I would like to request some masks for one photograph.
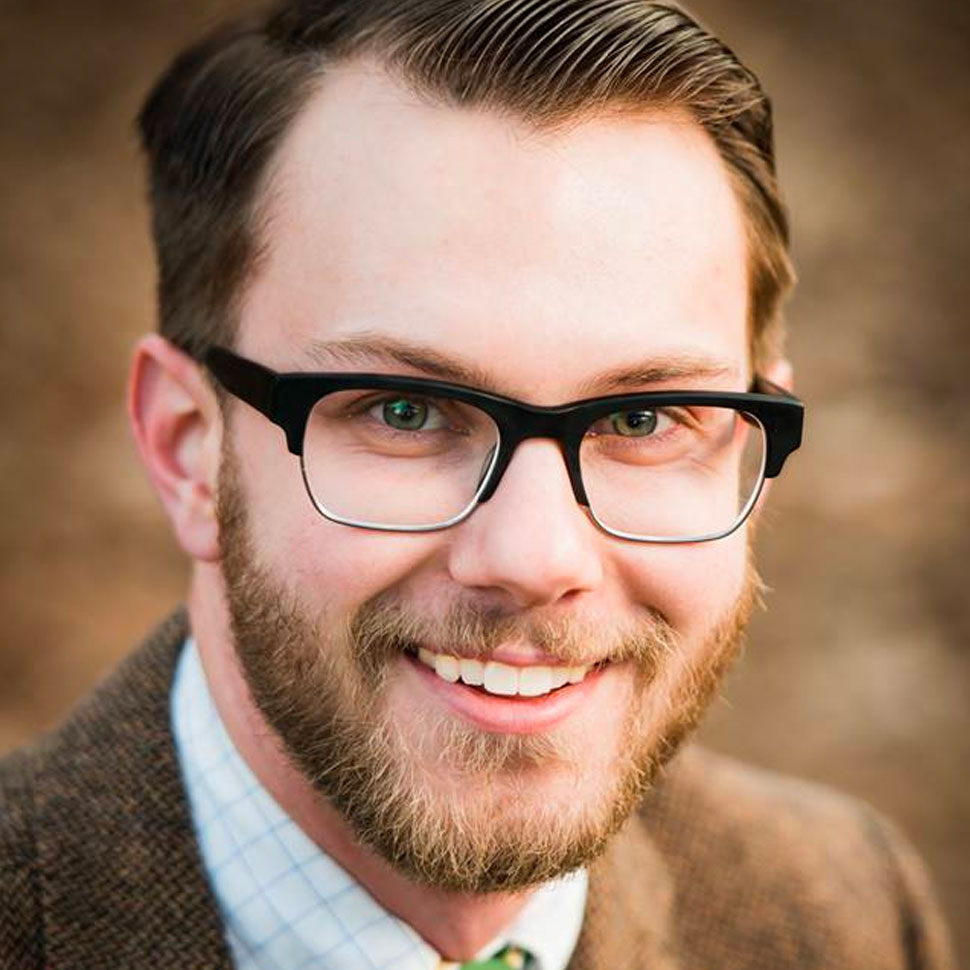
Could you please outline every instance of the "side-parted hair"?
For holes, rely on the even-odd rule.
[[[261,16],[225,25],[177,57],[149,94],[137,121],[149,167],[153,231],[159,266],[160,332],[197,357],[213,344],[233,345],[239,297],[266,241],[262,239],[261,205],[270,162],[298,112],[334,63],[357,57],[371,57],[411,88],[445,106],[502,110],[545,130],[603,110],[666,110],[686,112],[710,135],[725,163],[745,214],[749,252],[749,330],[751,357],[756,369],[780,354],[782,302],[795,280],[788,253],[788,222],[776,181],[770,103],[755,75],[727,47],[676,5],[645,0],[288,0]]]

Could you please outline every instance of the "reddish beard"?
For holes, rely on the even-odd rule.
[[[544,882],[591,862],[623,823],[666,762],[699,719],[739,650],[743,629],[758,598],[760,583],[751,566],[741,596],[704,642],[688,650],[660,614],[649,611],[625,627],[500,612],[463,600],[436,618],[413,611],[394,588],[368,599],[345,623],[311,612],[260,566],[252,546],[234,454],[225,451],[220,475],[218,512],[227,598],[237,653],[252,699],[302,774],[339,811],[360,840],[414,880],[448,890],[464,892],[515,891]],[[489,734],[447,715],[430,724],[403,725],[386,714],[388,673],[403,653],[419,645],[442,644],[465,656],[487,656],[500,642],[530,642],[568,666],[607,660],[634,666],[634,701],[625,712],[620,737],[607,772],[585,804],[571,804],[569,812],[542,800],[542,784],[552,767],[564,767],[582,776],[585,745],[568,744],[557,731],[534,734]],[[446,768],[461,784],[440,785],[436,774]],[[662,692],[665,703],[652,703]]]

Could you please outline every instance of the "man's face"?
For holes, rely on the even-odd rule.
[[[559,447],[541,438],[521,444],[495,495],[457,527],[424,535],[365,531],[328,522],[313,509],[280,430],[238,402],[231,406],[220,485],[223,567],[236,644],[253,696],[303,772],[340,809],[360,837],[417,880],[468,892],[520,888],[587,862],[627,815],[654,771],[696,719],[733,654],[757,589],[743,529],[717,542],[666,546],[625,542],[601,533],[574,500]],[[293,127],[272,170],[265,214],[266,253],[243,299],[238,352],[281,371],[316,370],[454,377],[441,368],[473,372],[478,385],[542,406],[603,394],[677,387],[744,391],[748,383],[746,251],[742,218],[722,162],[699,127],[672,115],[596,116],[556,132],[536,133],[497,114],[430,106],[374,69],[352,65],[334,70]],[[536,698],[498,696],[442,677],[410,653],[418,647],[434,654],[481,657],[516,668],[589,667],[584,680]],[[658,364],[683,371],[677,379],[655,380]]]

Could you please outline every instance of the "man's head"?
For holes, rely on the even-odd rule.
[[[222,33],[180,59],[150,99],[141,120],[152,165],[164,335],[196,355],[218,342],[277,371],[359,372],[451,379],[540,406],[622,392],[668,389],[744,392],[757,370],[777,377],[777,308],[790,281],[783,218],[773,183],[769,111],[755,81],[720,44],[673,8],[630,2],[363,2],[289,5],[267,21]],[[588,861],[628,814],[643,788],[700,714],[732,657],[758,590],[743,528],[715,542],[664,544],[628,542],[603,533],[576,502],[557,443],[539,437],[520,444],[495,494],[451,530],[398,533],[351,528],[319,517],[281,433],[254,409],[215,393],[189,358],[157,341],[144,344],[133,386],[133,411],[143,452],[184,546],[197,561],[192,603],[202,652],[235,651],[254,703],[305,777],[337,807],[359,837],[416,880],[465,892],[520,888]],[[454,683],[455,663],[494,662],[519,685],[569,673],[579,680],[534,699]],[[366,397],[357,414],[381,416],[380,400]],[[649,504],[650,489],[627,500]]]
[[[265,245],[273,159],[300,111],[338,64],[365,60],[381,65],[417,97],[447,107],[490,110],[541,131],[570,126],[596,113],[677,112],[701,126],[714,143],[742,207],[749,250],[749,327],[756,370],[780,352],[780,306],[792,282],[787,221],[775,180],[771,106],[757,79],[726,47],[675,4],[618,0],[308,0],[282,4],[274,14],[225,27],[179,57],[153,90],[138,120],[149,163],[155,239],[159,260],[161,333],[199,356],[209,344],[231,344],[237,323],[238,298]]]

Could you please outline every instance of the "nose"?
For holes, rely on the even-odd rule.
[[[602,535],[575,500],[561,452],[555,442],[545,439],[531,439],[520,444],[492,498],[480,505],[467,520],[451,530],[453,541],[449,551],[449,575],[463,587],[497,595],[518,609],[550,605],[594,589],[604,576],[601,555]]]

